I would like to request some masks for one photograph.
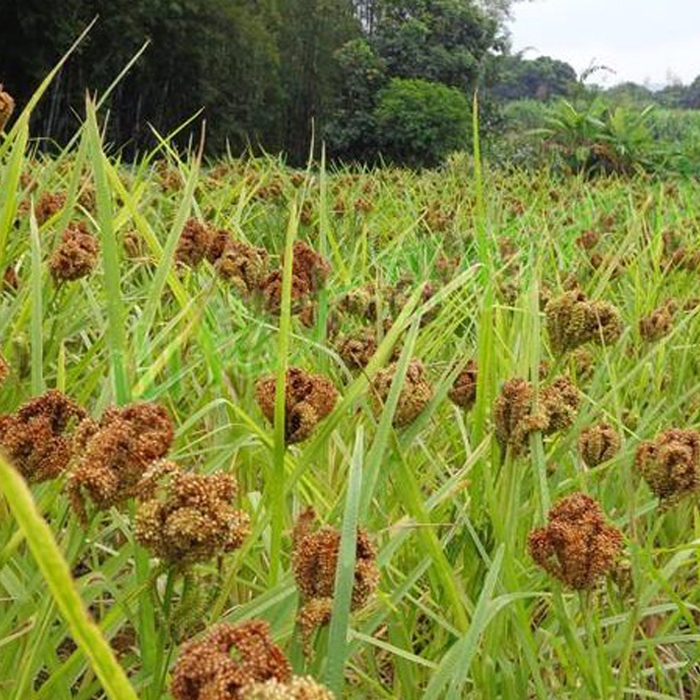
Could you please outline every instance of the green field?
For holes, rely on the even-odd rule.
[[[167,698],[183,643],[219,624],[264,619],[297,675],[312,675],[342,698],[542,698],[694,698],[700,686],[700,582],[698,578],[700,437],[688,431],[639,447],[670,429],[693,431],[700,427],[698,186],[694,181],[568,177],[476,167],[472,156],[455,157],[440,170],[335,170],[322,164],[296,171],[271,158],[202,163],[193,155],[180,159],[166,142],[134,164],[121,163],[103,142],[91,111],[72,147],[52,157],[36,154],[23,117],[0,144],[0,269],[7,269],[0,307],[2,354],[10,368],[1,390],[0,439],[28,482],[2,462],[0,509],[0,697],[21,699]],[[202,504],[194,499],[174,531],[149,531],[144,506],[169,498],[168,476],[150,491],[139,481],[165,453],[184,473],[234,475],[239,491]],[[560,530],[547,572],[534,561],[527,540],[557,502],[579,491],[599,501],[607,525],[592,511]],[[17,408],[51,388],[65,393],[101,425],[81,423],[82,412],[22,433],[35,415]],[[128,421],[114,407],[151,401],[167,409],[176,430],[171,447],[163,426]],[[313,555],[299,593],[304,541],[294,523],[308,509],[339,534],[305,541]],[[301,399],[274,400],[289,366],[321,377]],[[320,698],[324,695],[201,694],[180,684],[181,698]],[[223,517],[236,519],[241,541],[206,536]],[[476,371],[463,377],[467,408],[450,401],[453,384],[471,359]],[[602,422],[613,442],[593,443],[581,432]],[[296,614],[321,599],[318,630]],[[213,253],[214,233],[227,255]],[[72,248],[61,241],[72,225]]]

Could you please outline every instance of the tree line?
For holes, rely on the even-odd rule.
[[[63,142],[73,133],[82,112],[85,90],[103,92],[147,40],[148,48],[112,92],[108,105],[107,138],[128,157],[154,144],[154,128],[162,135],[171,132],[201,111],[201,115],[177,136],[181,146],[199,129],[199,118],[207,120],[207,146],[210,153],[252,151],[284,152],[292,163],[304,163],[313,148],[325,142],[329,157],[350,161],[374,162],[379,158],[415,165],[433,165],[451,150],[468,145],[470,101],[474,90],[479,85],[485,124],[496,114],[499,101],[527,98],[545,100],[570,93],[577,73],[565,63],[544,56],[531,61],[509,53],[505,20],[512,0],[108,0],[2,0],[0,10],[0,79],[21,105],[94,16],[100,19],[62,70],[34,116],[33,131],[50,141]]]

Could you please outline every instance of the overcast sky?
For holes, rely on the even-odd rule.
[[[535,50],[524,54],[530,58],[545,54],[567,61],[579,72],[587,67],[593,59],[616,70],[616,74],[604,79],[599,73],[595,81],[607,84],[630,80],[640,83],[647,81],[654,85],[665,84],[671,74],[688,83],[700,74],[700,0],[534,0],[515,4],[513,9],[514,19],[511,25],[514,52],[531,46]]]

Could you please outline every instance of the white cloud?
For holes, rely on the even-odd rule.
[[[606,65],[615,70],[616,74],[606,79],[607,83],[631,80],[638,82],[665,83],[670,72],[687,83],[700,74],[700,0],[538,0],[515,4],[511,28],[514,51],[534,47],[526,56],[547,55],[567,61],[579,72],[588,67],[592,61]]]

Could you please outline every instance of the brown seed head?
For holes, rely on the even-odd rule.
[[[494,406],[494,416],[496,436],[503,449],[510,448],[514,456],[528,450],[530,433],[541,431],[545,436],[568,428],[574,422],[580,403],[579,392],[567,377],[558,377],[550,384],[541,389],[538,402],[536,401],[535,392],[531,384],[522,378],[515,378],[505,382]]]
[[[242,689],[253,683],[263,683],[271,679],[286,683],[291,680],[291,668],[281,649],[269,638],[269,623],[259,620],[253,620],[234,626],[223,624],[216,627],[200,642],[193,641],[184,645],[174,669],[171,690],[174,700],[243,700]]]
[[[342,337],[337,344],[336,351],[348,368],[353,369],[364,369],[376,352],[377,348],[377,342],[373,333],[365,331],[356,334]]]
[[[341,537],[340,532],[330,527],[323,527],[313,532],[313,522],[315,515],[313,510],[306,510],[300,517],[295,528],[293,542],[293,558],[292,562],[295,579],[304,603],[299,612],[300,626],[307,640],[316,628],[330,621]],[[351,610],[357,610],[365,606],[378,584],[379,575],[375,560],[376,552],[365,531],[358,529],[356,543],[355,577],[352,595]]]
[[[551,575],[557,578],[568,587],[579,590],[593,587],[599,579],[611,570],[622,549],[622,535],[616,527],[607,523],[601,508],[597,501],[582,493],[576,493],[558,502],[549,513],[547,526],[533,531],[528,538],[529,551],[535,562]]]
[[[63,232],[61,244],[55,250],[50,260],[49,267],[54,280],[58,282],[73,281],[90,275],[97,263],[99,251],[99,245],[97,239],[90,234],[85,223],[72,224]]]
[[[700,434],[694,431],[679,429],[670,429],[659,435],[653,442],[643,442],[638,449],[636,455],[635,466],[654,494],[667,505],[671,505],[685,496],[696,492],[700,484]]]
[[[137,511],[134,531],[137,541],[155,555],[172,566],[180,568],[206,561],[240,547],[249,530],[249,520],[246,514],[234,508],[234,501],[237,494],[237,483],[232,475],[221,473],[202,475],[184,472],[171,462],[156,462],[148,470],[138,487],[141,502]]]
[[[57,477],[65,471],[73,456],[71,433],[75,425],[85,418],[85,411],[65,395],[55,389],[21,406],[16,413],[0,417],[0,445],[7,456],[26,480],[31,483],[41,482]]]
[[[582,291],[574,290],[550,301],[546,307],[547,326],[554,351],[559,354],[576,349],[588,341],[603,345],[609,345],[616,341],[622,333],[622,324],[619,313],[615,307],[606,302],[589,302]]]
[[[207,225],[191,217],[186,223],[181,234],[175,254],[176,261],[181,264],[194,268],[198,266],[206,256],[209,249],[212,233]]]
[[[298,368],[291,367],[287,370],[285,386],[285,439],[288,444],[300,442],[308,438],[314,431],[318,423],[330,414],[334,407],[337,399],[337,391],[331,382],[321,375],[311,375]],[[256,400],[267,420],[273,424],[276,387],[276,377],[268,376],[260,379],[256,386]]]
[[[164,457],[170,448],[174,437],[174,428],[168,411],[164,407],[150,403],[138,403],[122,408],[113,408],[106,411],[100,423],[89,420],[84,421],[76,432],[74,439],[74,449],[80,458],[71,470],[68,482],[69,497],[79,517],[85,519],[84,490],[98,510],[106,509],[133,496],[140,480],[151,463]]]
[[[676,309],[675,303],[669,302],[656,309],[650,314],[640,320],[639,324],[640,334],[643,340],[649,342],[653,342],[659,340],[670,332],[672,328]]]
[[[417,418],[427,405],[433,396],[433,388],[426,378],[424,366],[420,360],[412,359],[408,365],[396,408],[392,423],[396,427],[402,427],[410,424]],[[394,363],[385,369],[377,373],[372,384],[370,399],[375,412],[380,413],[388,397],[398,364]]]
[[[580,406],[580,395],[578,391],[568,378],[563,376],[557,378],[549,385],[543,388],[540,393],[540,404],[547,417],[547,427],[542,431],[546,435],[567,429],[573,424]]]
[[[293,256],[292,271],[293,275],[304,280],[308,286],[310,290],[314,293],[323,286],[331,270],[330,265],[327,260],[315,251],[306,243],[302,241],[295,241],[293,248]]]
[[[585,464],[590,468],[592,468],[610,460],[619,452],[621,445],[621,439],[619,433],[614,427],[607,423],[600,423],[581,431],[578,441],[578,446],[579,452]]]
[[[458,406],[466,410],[470,410],[473,406],[476,400],[477,384],[477,365],[475,361],[470,359],[464,368],[456,378],[451,389],[448,394],[450,400]]]
[[[263,282],[267,268],[267,254],[264,249],[254,247],[242,242],[230,239],[215,263],[216,270],[221,278],[231,283],[243,294],[250,294],[259,288]]]
[[[266,276],[263,280],[261,285],[266,307],[272,313],[279,313],[281,307],[283,286],[283,270],[275,270]],[[311,288],[306,279],[292,274],[291,295],[291,299],[292,313],[297,313],[303,309],[311,292]]]
[[[591,229],[581,234],[576,240],[577,245],[584,250],[590,250],[594,248],[599,241],[599,234],[595,230]]]
[[[3,85],[0,83],[0,132],[2,132],[5,126],[14,112],[15,102],[11,95],[3,90]]]

